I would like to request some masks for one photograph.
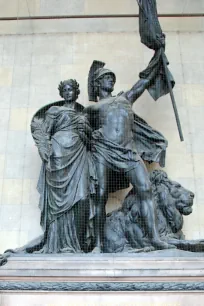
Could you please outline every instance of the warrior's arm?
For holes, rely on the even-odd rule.
[[[77,126],[77,129],[80,137],[83,142],[88,148],[90,147],[90,143],[92,134],[92,129],[86,117],[88,116],[84,115],[82,116],[81,117]]]
[[[158,65],[152,69],[152,71],[149,75],[147,79],[143,79],[143,78],[136,82],[131,89],[124,93],[126,98],[127,99],[133,104],[142,94],[145,90],[149,88],[149,87],[152,83],[154,80],[160,69],[160,65],[156,64]]]
[[[84,109],[83,111],[86,115],[89,122],[91,126],[94,130],[98,128],[99,122],[99,107],[97,103],[93,104],[95,105],[90,105],[85,108]]]
[[[126,98],[132,103],[134,103],[142,94],[149,86],[150,84],[150,80],[144,79],[140,79],[130,90],[124,93]]]

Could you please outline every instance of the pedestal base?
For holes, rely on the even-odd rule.
[[[37,284],[40,283],[42,287],[48,281],[50,285],[50,291],[53,283],[53,290],[63,290],[63,283],[71,284],[80,282],[82,287],[72,288],[78,290],[85,290],[85,286],[90,289],[94,282],[118,282],[116,283],[126,282],[128,289],[128,284],[146,282],[149,284],[152,282],[169,282],[173,284],[173,282],[200,282],[204,281],[204,253],[198,253],[186,252],[173,249],[169,250],[159,251],[149,253],[131,254],[68,254],[46,255],[15,255],[7,259],[8,263],[0,268],[0,277],[3,282],[0,282],[0,289],[5,289],[9,290],[9,284],[20,283],[26,282],[27,289],[32,290],[32,286],[28,284],[32,281],[33,287],[37,288]]]
[[[160,305],[164,306],[187,305],[203,305],[204,289],[204,253],[193,253],[174,250],[168,250],[166,251],[159,251],[146,254],[111,254],[55,255],[35,255],[15,256],[8,259],[8,263],[0,268],[0,274],[1,306],[18,305],[48,305],[52,306],[79,305],[129,305]],[[29,303],[24,302],[23,297],[27,298],[29,294]],[[158,302],[153,303],[158,298]],[[41,301],[39,304],[35,301]],[[88,296],[85,291],[89,292]],[[15,301],[19,300],[19,304]],[[138,303],[134,303],[137,299]]]

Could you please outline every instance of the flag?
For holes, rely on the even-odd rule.
[[[166,74],[164,68],[164,60],[167,66],[169,64],[168,60],[164,52],[165,47],[164,43],[165,39],[164,40],[165,36],[162,31],[158,18],[157,11],[156,0],[137,0],[139,7],[139,30],[142,44],[143,42],[147,47],[156,51],[149,64],[147,68],[140,73],[140,78],[147,79],[155,68],[157,71],[157,75],[156,77],[148,89],[149,92],[155,101],[162,96],[169,93],[169,89],[167,81],[167,77],[168,77],[171,83],[173,89],[175,82],[171,73],[167,67],[167,75]]]

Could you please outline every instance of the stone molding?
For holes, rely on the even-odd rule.
[[[108,254],[94,255],[36,255],[14,256],[8,259],[8,263],[0,268],[0,291],[37,291],[61,292],[72,291],[170,291],[204,291],[204,259],[202,254],[190,254],[194,257],[188,257],[190,252],[179,252],[176,257],[161,256],[162,252],[155,252],[154,257],[147,255],[138,255],[135,257],[132,255],[112,255]],[[177,251],[171,250],[171,255]]]
[[[170,291],[178,292],[187,291],[204,291],[204,282],[136,282],[138,283],[130,282],[23,282],[13,281],[11,282],[0,282],[0,291],[37,291],[60,292],[65,292],[69,291],[73,292],[90,291],[95,292],[102,291],[111,292],[128,291],[126,292],[145,291],[163,292]]]
[[[128,32],[139,31],[138,26],[138,17],[128,17],[130,18],[122,17],[117,18],[111,17],[113,18],[107,18],[73,19],[60,19],[20,20],[4,20],[0,21],[0,35],[5,35],[16,34],[16,35],[29,34],[70,33],[97,32],[102,32],[106,33],[115,32]],[[165,17],[161,18],[161,22],[162,28],[164,32],[174,31],[185,32],[191,32],[204,31],[204,26],[203,17],[187,17],[183,18],[173,17]]]

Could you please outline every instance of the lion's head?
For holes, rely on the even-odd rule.
[[[188,215],[192,213],[192,208],[194,197],[194,193],[188,190],[179,184],[179,183],[172,181],[171,183],[170,192],[175,201],[175,205],[179,212],[184,215]]]
[[[160,233],[161,232],[166,235],[179,232],[182,228],[183,224],[183,215],[188,215],[192,212],[192,208],[194,196],[193,192],[189,191],[178,183],[170,180],[165,172],[161,170],[154,170],[150,175],[150,179],[152,184],[154,195],[155,202],[157,207],[157,212],[160,229]]]

